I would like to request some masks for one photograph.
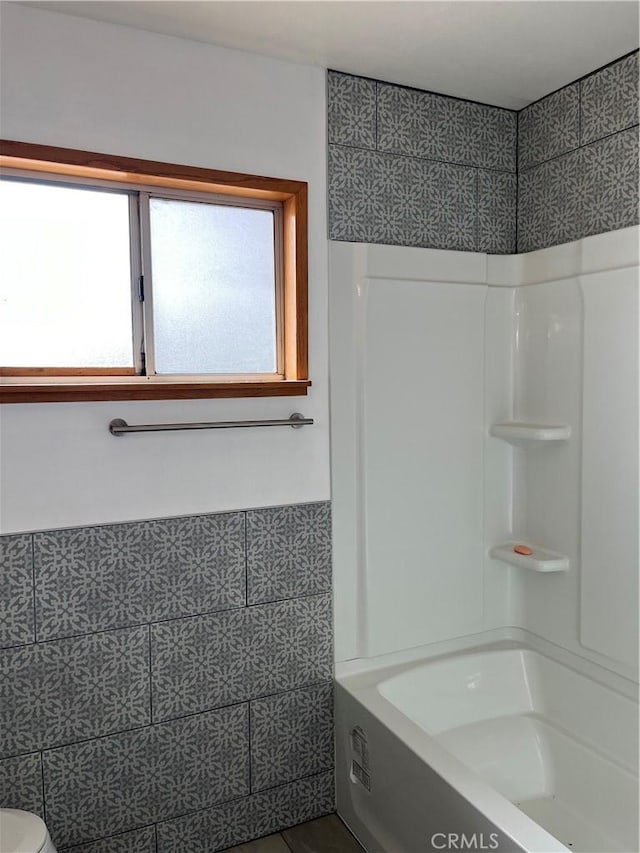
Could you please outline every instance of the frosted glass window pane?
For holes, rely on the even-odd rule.
[[[198,374],[223,373],[273,373],[277,372],[274,242],[274,216],[271,211],[151,198],[150,209],[156,372],[163,374],[185,373]]]
[[[0,364],[7,366],[40,367],[133,367],[129,218],[127,195],[17,181],[2,180],[0,184]]]

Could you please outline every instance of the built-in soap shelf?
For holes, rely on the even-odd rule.
[[[515,552],[513,548],[526,543],[513,541],[502,543],[490,549],[490,556],[515,566],[543,573],[568,571],[570,564],[569,557],[559,553],[531,545],[528,546],[532,553],[528,555]]]
[[[516,446],[531,446],[538,443],[566,441],[570,438],[571,428],[567,425],[555,425],[514,421],[491,424],[489,432],[492,436],[502,439]]]

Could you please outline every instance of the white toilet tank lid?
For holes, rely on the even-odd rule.
[[[45,823],[36,815],[28,812],[14,809],[0,809],[0,852],[5,853],[40,853],[47,839],[48,833]]]

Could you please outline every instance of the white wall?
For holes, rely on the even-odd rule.
[[[5,3],[1,7],[0,132],[4,138],[305,181],[309,182],[310,372],[313,384],[308,397],[289,399],[6,405],[0,410],[0,532],[6,532],[147,518],[329,498],[327,328],[325,76],[321,69],[277,61],[251,54]],[[132,423],[285,417],[298,410],[317,422],[301,430],[277,429],[145,434],[117,439],[107,433],[107,423],[115,416]]]

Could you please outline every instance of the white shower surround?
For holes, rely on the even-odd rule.
[[[336,660],[367,658],[508,626],[523,629],[628,678],[637,680],[638,628],[638,226],[523,255],[503,256],[361,244],[331,243],[330,324]],[[493,545],[518,539],[569,557],[570,571],[544,574],[505,564],[488,556]],[[570,426],[570,440],[521,449],[489,434],[491,424],[517,420]]]
[[[528,648],[534,668],[544,658],[566,667],[580,698],[563,724],[570,742],[583,740],[585,767],[569,779],[568,801],[577,796],[582,774],[605,799],[612,785],[596,768],[598,752],[620,766],[605,740],[614,733],[635,764],[623,798],[637,793],[638,573],[638,312],[639,228],[634,227],[523,255],[499,256],[335,242],[330,255],[330,322],[334,551],[337,680],[338,809],[355,831],[373,826],[372,835],[361,835],[372,851],[398,850],[411,841],[393,832],[394,824],[421,833],[420,816],[434,802],[449,815],[448,831],[499,829],[507,834],[506,850],[544,851],[568,849],[514,805],[461,756],[455,757],[382,685],[396,667],[413,669],[404,692],[424,707],[438,700],[438,691],[417,664],[437,654],[476,653],[495,643]],[[350,731],[364,720],[388,776],[382,801],[364,792],[350,777]],[[567,557],[568,569],[545,573],[491,558],[492,547],[510,541],[526,542]],[[562,441],[512,443],[490,434],[491,424],[517,421],[570,427]],[[523,731],[560,693],[547,690],[516,726]],[[531,785],[535,767],[520,767],[523,786]],[[579,719],[591,718],[589,737],[580,736]],[[368,804],[358,826],[357,798]],[[627,709],[620,715],[618,695],[626,695]],[[600,822],[603,838],[611,838],[604,816]],[[506,679],[505,707],[514,704]],[[572,850],[590,850],[583,838]],[[515,715],[496,707],[495,717]],[[606,849],[625,849],[614,839]],[[562,775],[556,759],[547,766]],[[608,723],[598,731],[598,715]]]

